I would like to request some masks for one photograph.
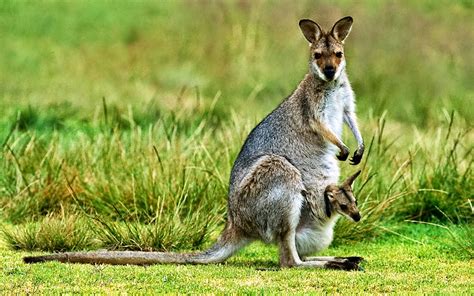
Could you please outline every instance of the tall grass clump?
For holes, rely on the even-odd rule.
[[[474,209],[472,205],[472,194],[474,190],[474,180],[472,174],[472,165],[474,160],[472,140],[473,134],[470,126],[458,128],[455,123],[455,117],[453,112],[448,119],[444,129],[439,128],[432,132],[433,138],[430,142],[418,134],[419,147],[413,157],[420,158],[417,171],[414,180],[415,189],[413,193],[406,196],[403,200],[402,214],[411,219],[426,221],[443,221],[448,222],[445,217],[456,217],[456,221],[472,223],[474,216]]]
[[[58,214],[86,216],[95,221],[95,234],[105,247],[156,250],[184,248],[191,249],[196,248],[207,242],[210,235],[222,224],[225,205],[228,176],[233,159],[238,151],[236,142],[241,142],[243,136],[231,119],[217,127],[212,118],[212,105],[167,113],[145,128],[131,122],[131,126],[124,128],[119,125],[110,126],[111,122],[104,128],[102,120],[88,123],[96,131],[89,135],[80,130],[70,134],[54,131],[48,134],[39,134],[34,130],[26,133],[21,130],[15,130],[4,146],[1,165],[2,175],[0,182],[6,193],[0,199],[5,219],[14,223],[41,221],[44,216]],[[15,247],[14,237],[48,236],[46,232],[26,228],[23,233],[10,233],[8,241]]]
[[[16,250],[37,251],[68,251],[89,249],[99,246],[99,241],[94,238],[89,228],[89,221],[74,215],[69,215],[66,217],[48,216],[33,223],[27,223],[14,226],[7,226],[2,229],[3,239],[9,247]]]
[[[95,132],[86,134],[80,130],[67,134],[56,131],[38,134],[34,129],[27,132],[15,129],[3,148],[1,184],[6,194],[0,201],[5,219],[17,224],[40,221],[49,215],[81,215],[94,223],[93,234],[101,246],[113,249],[160,250],[197,249],[208,243],[222,226],[224,221],[228,176],[237,153],[253,123],[233,116],[221,120],[218,125],[208,124],[210,106],[176,111],[159,116],[155,123],[144,127],[131,122],[130,126],[111,125],[110,117],[104,120],[107,107],[103,106],[103,118],[88,123]],[[363,174],[354,189],[364,219],[357,224],[341,219],[336,228],[336,243],[346,242],[374,237],[384,231],[383,224],[407,218],[431,219],[433,215],[419,216],[420,211],[425,212],[429,209],[440,209],[448,214],[455,213],[465,221],[469,221],[471,213],[463,209],[464,202],[469,202],[471,158],[456,155],[469,156],[469,146],[463,145],[471,135],[459,124],[455,123],[453,117],[435,132],[421,136],[416,129],[412,135],[413,139],[407,149],[403,149],[410,140],[395,137],[397,129],[383,116],[362,128],[368,140],[367,152],[362,164]],[[15,241],[22,241],[22,237],[48,240],[48,232],[25,228],[25,233],[10,233],[7,240],[12,247],[34,248]],[[462,172],[458,174],[442,171],[446,176],[437,177],[436,169],[447,169]],[[354,169],[342,162],[343,176]],[[434,162],[447,153],[446,162]],[[461,195],[456,199],[446,199],[447,195]],[[439,142],[440,135],[444,135],[446,142]],[[68,247],[56,242],[60,250]],[[445,183],[424,182],[434,179]],[[432,154],[424,152],[430,146]]]

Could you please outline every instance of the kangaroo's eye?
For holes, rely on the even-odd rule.
[[[336,52],[335,54],[337,58],[342,58],[343,54],[342,52]]]
[[[343,204],[340,205],[341,210],[345,211],[345,209],[346,211],[348,207],[346,206],[348,205]]]
[[[314,58],[316,59],[320,59],[322,56],[322,54],[317,52],[315,53],[314,54]]]

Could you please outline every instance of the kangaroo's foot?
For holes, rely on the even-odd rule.
[[[337,257],[335,258],[340,258],[348,260],[351,262],[353,262],[357,264],[365,260],[364,259],[363,257],[353,256],[349,256],[351,257]]]
[[[338,259],[336,260],[328,260],[304,261],[297,265],[296,267],[301,268],[313,268],[332,269],[336,270],[357,271],[363,271],[363,268],[361,267],[355,262],[350,261],[346,259],[342,260]]]
[[[332,261],[339,262],[343,263],[348,261],[357,264],[363,261],[364,259],[365,258],[356,256],[346,257],[340,257],[322,256],[312,256],[308,257],[304,257],[303,260],[304,261]]]

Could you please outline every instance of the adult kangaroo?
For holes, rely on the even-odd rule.
[[[316,22],[305,19],[300,21],[299,25],[310,46],[309,71],[293,93],[252,130],[245,142],[235,162],[231,173],[228,197],[228,214],[225,228],[218,240],[208,251],[192,254],[149,252],[76,252],[24,258],[25,262],[30,263],[57,260],[63,262],[120,264],[152,264],[161,263],[202,264],[223,262],[241,248],[255,240],[279,244],[280,266],[286,267],[294,266],[345,269],[358,269],[359,257],[337,258],[305,257],[328,246],[333,239],[333,227],[340,213],[356,221],[360,220],[351,186],[358,173],[348,178],[341,186],[337,186],[340,172],[336,157],[342,161],[348,159],[349,151],[341,139],[343,122],[347,122],[359,145],[350,161],[353,165],[360,163],[364,150],[364,144],[357,126],[354,96],[345,70],[344,41],[350,32],[353,21],[351,17],[344,17],[335,23],[331,30],[325,33]],[[349,205],[353,211],[348,211]]]

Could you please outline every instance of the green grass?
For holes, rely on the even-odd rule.
[[[95,227],[77,226],[90,236],[100,240],[100,246],[115,249],[173,250],[185,248],[198,248],[209,241],[209,237],[224,221],[227,184],[232,163],[244,138],[253,123],[241,119],[221,120],[219,125],[212,125],[212,112],[193,110],[193,114],[182,110],[168,114],[155,124],[145,129],[131,121],[127,129],[105,125],[101,121],[85,123],[89,128],[89,135],[81,129],[68,132],[13,131],[6,143],[3,160],[0,165],[4,177],[0,181],[6,192],[5,198],[0,200],[5,220],[24,226],[34,221],[44,226],[52,222],[76,225],[75,219],[67,221],[70,215],[89,220]],[[468,129],[458,125],[455,117],[451,117],[439,127],[423,133],[413,133],[411,144],[408,135],[400,141],[388,140],[397,137],[397,131],[382,118],[362,125],[364,135],[373,132],[362,167],[363,173],[355,188],[363,216],[362,222],[353,227],[343,220],[337,226],[337,241],[343,242],[371,237],[380,233],[380,227],[389,222],[407,219],[429,221],[448,220],[472,223],[472,209],[470,198],[473,188],[471,172],[472,155],[469,151],[470,147],[459,143],[469,142]],[[34,249],[55,249],[48,241],[59,241],[56,250],[64,250],[62,241],[47,237],[68,236],[67,232],[38,231]],[[25,231],[8,234],[12,246],[23,245]],[[343,176],[351,173],[354,168],[342,162]],[[50,218],[42,220],[47,214]]]
[[[0,143],[0,235],[3,239],[1,288],[20,292],[43,291],[116,291],[145,289],[180,292],[212,292],[229,289],[258,292],[274,291],[351,293],[354,285],[362,292],[466,293],[473,292],[468,280],[472,275],[473,175],[473,66],[472,49],[473,6],[470,1],[427,1],[383,2],[372,0],[352,1],[277,1],[232,1],[205,3],[184,1],[43,1],[39,2],[6,0],[0,2],[0,74]],[[346,44],[349,77],[357,97],[358,118],[367,147],[363,162],[357,168],[341,162],[342,177],[360,168],[364,171],[354,186],[364,220],[356,224],[341,219],[337,225],[334,246],[326,254],[367,256],[366,273],[341,273],[330,271],[256,271],[257,266],[276,267],[276,249],[253,246],[225,265],[200,267],[185,266],[123,267],[96,267],[53,264],[26,266],[19,261],[26,251],[59,251],[103,248],[142,250],[201,250],[213,242],[224,223],[229,174],[236,156],[250,129],[292,91],[307,71],[307,45],[297,26],[299,18],[311,17],[327,28],[340,17],[351,14],[356,22]],[[343,139],[353,150],[357,145],[346,129]]]
[[[461,259],[456,252],[443,243],[450,238],[446,232],[436,227],[421,225],[406,225],[398,231],[406,238],[386,234],[380,239],[333,247],[323,253],[327,255],[362,255],[366,260],[363,264],[365,272],[350,272],[319,270],[278,270],[276,248],[256,244],[252,245],[223,265],[191,266],[161,265],[146,267],[122,266],[97,266],[54,263],[27,265],[20,263],[21,257],[30,253],[9,251],[2,248],[0,252],[2,269],[0,276],[0,292],[19,293],[125,293],[222,293],[226,292],[253,293],[331,293],[352,294],[356,293],[373,294],[395,293],[400,294],[471,294],[474,290],[472,260]]]

